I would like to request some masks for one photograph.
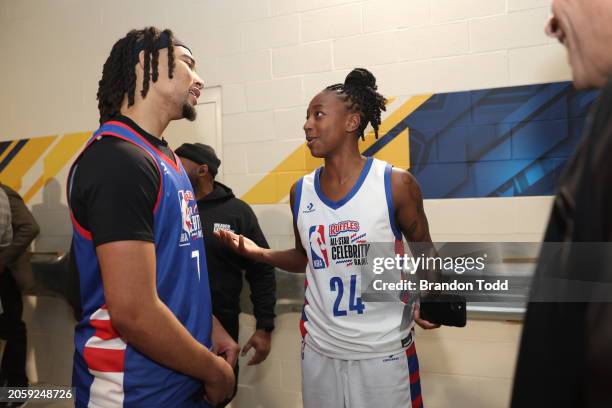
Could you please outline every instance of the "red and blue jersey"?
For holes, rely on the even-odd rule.
[[[91,232],[82,227],[71,213],[73,228],[73,255],[79,274],[83,316],[75,329],[75,347],[73,385],[76,389],[76,406],[101,407],[208,407],[203,401],[202,382],[156,363],[125,342],[114,328],[107,310],[99,264]],[[159,173],[160,183],[154,211],[154,240],[156,256],[156,282],[158,296],[198,342],[211,348],[212,311],[202,231],[197,205],[190,182],[180,161],[174,162],[149,143],[146,139],[124,123],[111,121],[106,123],[95,132],[85,149],[99,137],[115,137],[135,145],[152,158]],[[79,155],[69,174],[71,178]]]

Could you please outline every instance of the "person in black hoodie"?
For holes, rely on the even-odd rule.
[[[252,348],[256,350],[248,365],[256,365],[265,360],[269,353],[271,345],[271,332],[274,328],[276,291],[275,271],[273,266],[267,264],[254,262],[238,255],[218,241],[214,234],[218,229],[229,230],[248,237],[262,247],[269,247],[260,227],[256,216],[248,204],[236,197],[230,188],[214,180],[221,162],[212,147],[199,143],[184,143],[175,152],[181,159],[195,192],[206,245],[206,254],[213,305],[213,313],[230,335],[237,341],[239,332],[240,294],[242,287],[242,270],[251,289],[251,299],[256,320],[256,330],[241,350],[243,356]],[[238,366],[236,366],[236,375],[238,375]]]

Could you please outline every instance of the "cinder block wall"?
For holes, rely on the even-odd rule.
[[[302,125],[308,100],[326,85],[341,81],[353,66],[366,66],[378,77],[380,89],[388,97],[567,80],[571,77],[563,49],[542,34],[549,11],[549,0],[200,0],[112,0],[94,3],[75,0],[0,0],[0,46],[5,57],[0,65],[0,105],[4,120],[0,122],[0,141],[94,130],[97,124],[96,91],[104,61],[114,41],[131,29],[151,24],[171,28],[192,47],[207,86],[221,85],[223,93],[223,141],[225,181],[241,196],[303,142]],[[417,346],[420,351],[424,398],[428,407],[506,407],[521,326],[513,322],[471,321],[466,329],[446,329],[418,334]],[[539,240],[548,215],[550,198],[526,198],[459,200],[431,200],[425,203],[435,240]],[[237,407],[300,407],[299,342],[296,313],[280,316],[270,358],[260,367],[243,367]],[[72,320],[66,305],[60,299],[27,297],[25,317],[31,333],[28,368],[32,380],[64,384],[70,382]],[[66,168],[55,175],[56,182],[32,197],[29,204],[36,207],[43,233],[36,249],[67,250],[70,230],[66,225],[64,187]],[[273,246],[283,248],[293,243],[288,204],[256,205],[263,228]],[[46,169],[41,160],[24,177],[23,185],[32,184]],[[241,337],[243,343],[253,330],[252,318],[243,315]],[[59,189],[61,193],[45,201],[44,195]]]

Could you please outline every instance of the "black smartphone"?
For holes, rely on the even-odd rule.
[[[463,327],[466,325],[466,302],[464,297],[458,295],[446,294],[434,294],[421,299],[420,310],[420,317],[432,323],[448,326]]]

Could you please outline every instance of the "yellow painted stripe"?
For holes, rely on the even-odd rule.
[[[5,184],[18,191],[22,188],[22,178],[40,158],[57,137],[58,136],[47,136],[45,137],[41,137],[29,139],[17,154],[0,173],[0,179],[2,179]]]
[[[406,129],[407,133],[408,132],[406,136],[407,150],[408,154],[407,155],[407,165],[406,169],[410,169],[411,168],[410,157],[410,139],[409,132],[410,134],[410,129]]]
[[[13,140],[1,155],[0,153],[0,162],[5,159],[8,155],[13,149],[19,141],[20,140],[14,140],[14,142]]]
[[[43,159],[43,173],[24,195],[24,201],[28,202],[48,181],[54,178],[57,174],[82,147],[91,135],[91,132],[78,132],[64,135]],[[61,179],[60,184],[65,182]]]
[[[391,164],[395,167],[404,169],[408,169],[409,165],[409,147],[408,142],[409,134],[409,130],[405,129],[373,156],[379,159],[385,161]]]
[[[299,178],[311,172],[322,165],[324,160],[312,157],[305,143],[297,148],[285,159],[258,182],[245,194],[241,198],[249,204],[272,204],[277,203],[287,196],[290,188]],[[382,122],[379,128],[379,138],[383,136],[430,98],[433,94],[425,94],[412,97],[393,112]],[[373,131],[365,134],[365,141],[359,141],[359,148],[362,152],[377,142]],[[391,146],[400,147],[396,143]],[[394,100],[390,99],[389,104]],[[409,150],[405,150],[407,155]]]
[[[27,204],[31,198],[34,194],[44,187],[45,182],[45,178],[42,174],[34,183],[26,193],[23,197],[24,200]]]
[[[394,111],[383,121],[379,127],[379,139],[383,137],[401,121],[414,112],[419,107],[430,98],[434,94],[424,94],[411,97],[398,108]],[[376,143],[378,139],[376,139],[373,131],[365,134],[365,141],[359,140],[359,148],[361,152],[367,149]]]

